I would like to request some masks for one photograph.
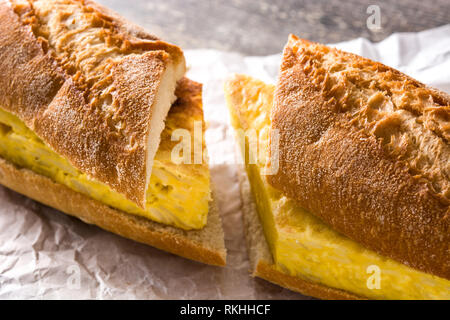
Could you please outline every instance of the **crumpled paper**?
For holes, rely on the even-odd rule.
[[[237,181],[235,145],[223,94],[223,82],[230,73],[245,73],[271,83],[275,82],[281,56],[246,57],[236,53],[229,53],[212,50],[189,50],[185,52],[189,67],[188,77],[204,84],[204,110],[208,127],[206,135],[212,179],[216,189],[219,208],[223,218],[228,256],[228,266],[224,268],[214,267],[187,260],[153,248],[120,237],[60,213],[0,186],[0,299],[169,299],[304,299],[307,298],[250,276],[241,220],[239,187]],[[431,86],[450,92],[450,24],[442,27],[418,33],[395,34],[380,43],[374,44],[362,38],[334,45],[339,48],[370,58],[396,68]]]

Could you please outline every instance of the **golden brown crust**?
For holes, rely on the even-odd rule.
[[[135,37],[140,39],[151,40],[159,40],[159,38],[154,35],[149,33],[141,27],[127,20],[123,17],[114,11],[106,7],[102,6],[102,5],[91,0],[84,0],[83,3],[86,7],[90,7],[102,14],[103,17],[111,21],[116,27],[121,29],[122,32],[127,33]],[[180,52],[181,56],[182,54],[181,50]]]
[[[82,2],[86,7],[91,8],[100,13],[103,17],[109,21],[123,33],[128,36],[131,46],[134,46],[144,48],[148,50],[163,50],[169,53],[176,64],[185,64],[183,52],[180,47],[168,43],[149,33],[141,27],[127,20],[112,10],[101,5],[91,0],[83,0]]]
[[[397,71],[378,63],[317,44],[292,37],[285,49],[272,115],[272,130],[279,130],[279,170],[277,174],[268,177],[268,181],[311,212],[317,215],[332,227],[350,238],[379,253],[419,270],[445,278],[450,279],[450,212],[448,194],[448,173],[450,101],[448,95],[426,87]],[[365,97],[366,92],[374,93]]]
[[[149,147],[148,138],[153,129],[149,124],[154,115],[157,96],[164,78],[168,76],[169,69],[180,78],[184,72],[184,58],[181,50],[177,47],[156,39],[123,20],[119,20],[107,10],[91,2],[86,6],[83,1],[70,0],[50,1],[14,1],[0,1],[0,104],[7,110],[17,115],[51,147],[58,153],[67,158],[74,166],[106,184],[139,205],[144,206],[146,189],[148,182]],[[78,14],[71,25],[66,22],[72,19],[72,15]],[[172,91],[169,96],[175,97]]]
[[[268,281],[304,295],[326,300],[365,300],[367,299],[345,291],[329,287],[316,283],[304,280],[300,278],[291,276],[276,270],[275,265],[263,260],[259,260],[253,272],[253,276],[262,278]]]

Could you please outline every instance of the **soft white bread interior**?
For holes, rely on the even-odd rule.
[[[176,99],[175,91],[177,82],[184,74],[178,75],[173,64],[167,65],[167,67],[161,78],[160,87],[156,95],[155,101],[151,113],[152,113],[149,125],[147,140],[146,172],[145,180],[146,184],[145,193],[147,193],[150,179],[152,171],[153,163],[155,156],[161,141],[161,134],[165,126],[165,121],[171,106]]]

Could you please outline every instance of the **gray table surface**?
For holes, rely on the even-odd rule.
[[[450,0],[397,0],[385,1],[363,0],[332,1],[312,0],[232,0],[225,1],[207,0],[99,0],[97,1],[117,11],[129,19],[144,27],[152,33],[168,41],[178,44],[185,49],[198,48],[209,48],[240,52],[249,55],[265,55],[280,52],[289,34],[293,33],[303,38],[326,43],[332,43],[362,37],[375,41],[381,40],[395,32],[413,32],[427,29],[450,23]],[[380,30],[368,29],[367,20],[373,15],[373,11],[367,12],[370,5],[378,5],[380,14]]]

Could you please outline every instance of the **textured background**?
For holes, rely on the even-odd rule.
[[[317,0],[230,0],[224,1],[212,0],[96,0],[113,9],[162,38],[180,45],[185,49],[198,48],[209,48],[239,52],[251,55],[265,55],[280,52],[289,33],[294,33],[303,38],[326,43],[337,42],[359,37],[364,37],[374,41],[382,40],[393,32],[419,31],[450,23],[450,0],[396,0],[385,1],[363,0],[333,0],[329,1]],[[371,5],[379,5],[381,15],[381,28],[378,32],[369,30],[366,23],[369,16],[366,9]]]

